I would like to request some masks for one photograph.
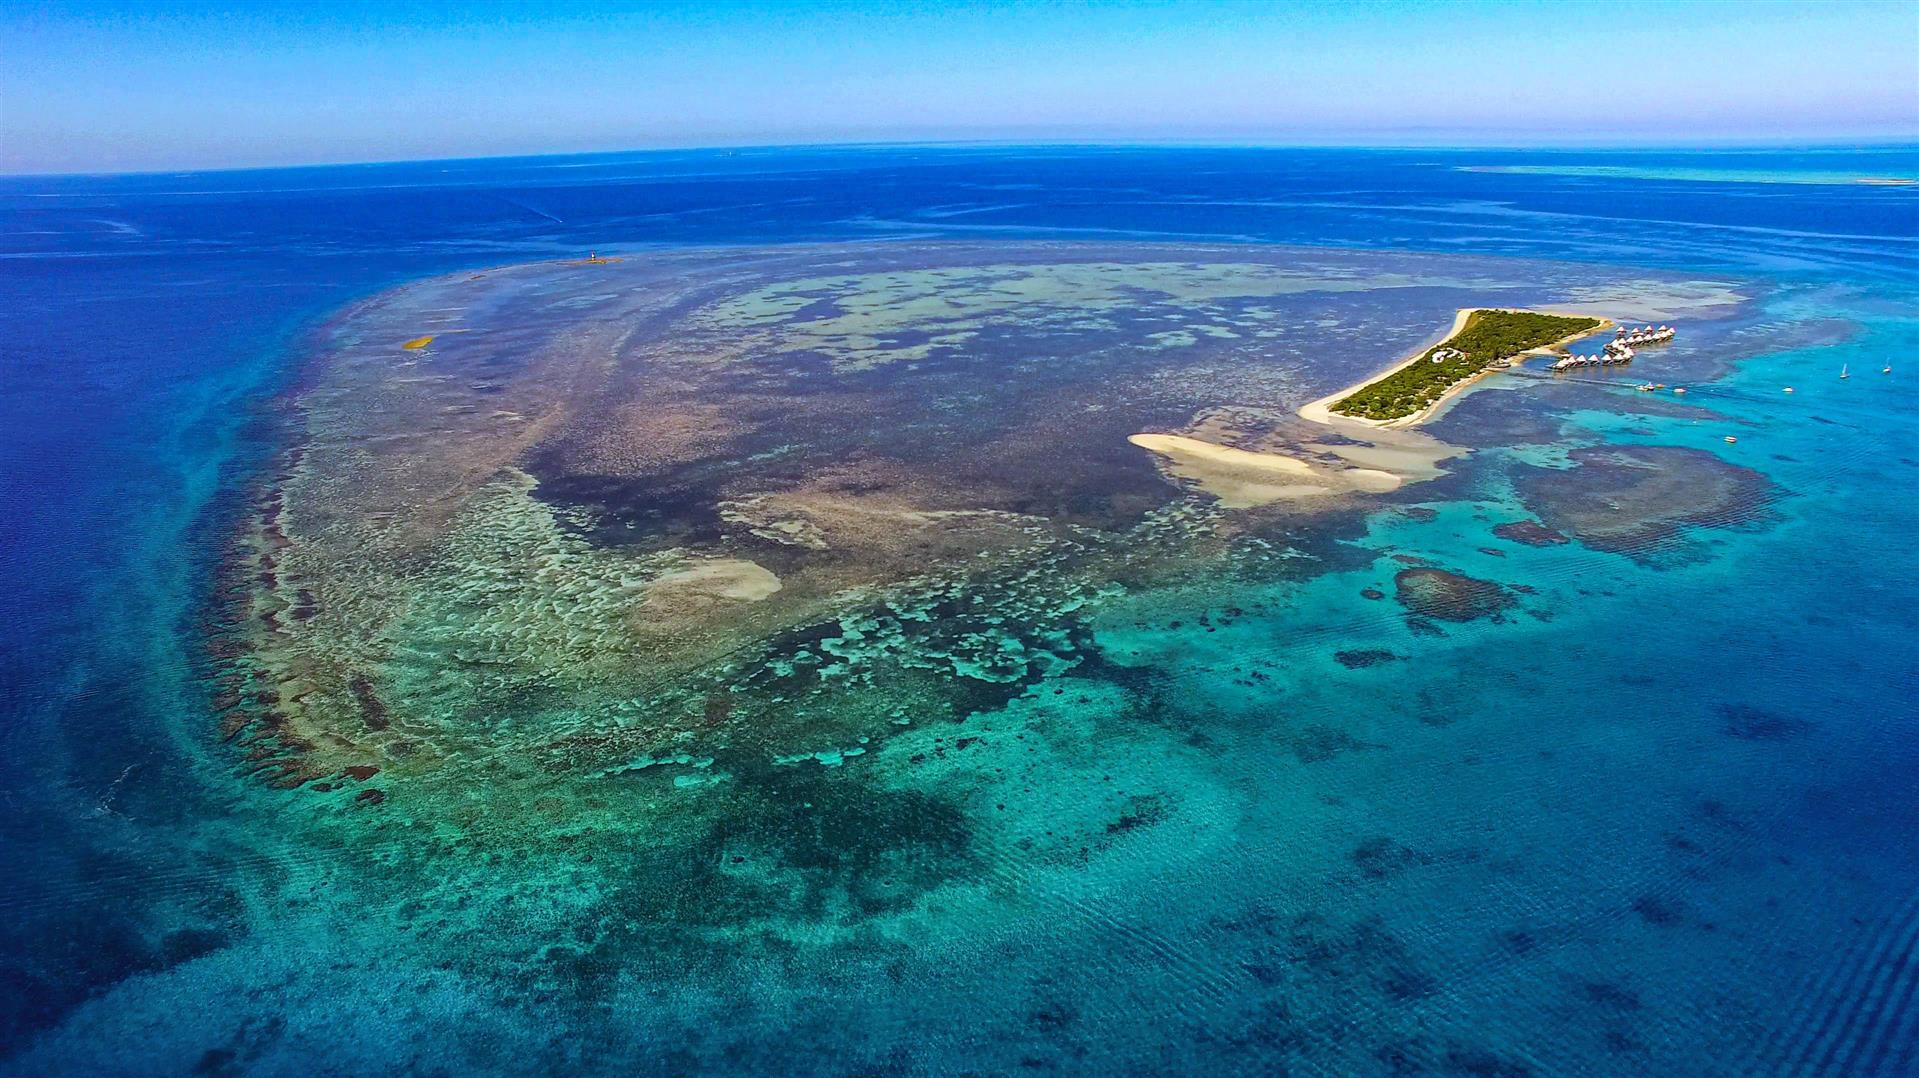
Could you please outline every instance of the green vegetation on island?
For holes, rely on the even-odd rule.
[[[1340,414],[1376,420],[1397,419],[1417,413],[1439,399],[1448,389],[1499,361],[1595,329],[1602,324],[1600,319],[1504,310],[1473,311],[1463,328],[1449,339],[1421,354],[1418,360],[1401,367],[1336,402],[1330,410]]]

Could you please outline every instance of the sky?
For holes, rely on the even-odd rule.
[[[1919,2],[1469,2],[1304,3],[1170,0],[1121,4],[865,2],[583,4],[548,2],[438,4],[405,2],[81,3],[12,0],[0,5],[0,173],[193,169],[696,146],[896,141],[1121,141],[1400,145],[1572,145],[1919,140]]]

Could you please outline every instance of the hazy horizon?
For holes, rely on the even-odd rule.
[[[343,5],[271,11],[200,4],[46,3],[0,15],[0,173],[19,174],[169,171],[766,146],[1082,143],[1619,148],[1908,142],[1919,138],[1919,7],[1894,3],[1755,4],[1728,20],[1721,5],[1654,3],[1589,4],[1207,4],[1179,2],[1092,8],[1026,4],[746,4],[598,9],[558,3],[507,6]]]
[[[1919,135],[1881,138],[1671,140],[1530,142],[1518,139],[1472,141],[1467,133],[1435,135],[1429,140],[1278,140],[1131,137],[977,138],[791,142],[715,142],[609,148],[381,158],[293,160],[257,164],[0,171],[0,178],[17,179],[100,176],[182,175],[323,168],[363,168],[520,160],[617,158],[680,153],[881,152],[915,149],[940,151],[991,150],[1152,149],[1377,151],[1388,152],[1663,154],[1708,153],[1731,155],[1801,151],[1810,152],[1895,153],[1919,150]]]
[[[917,149],[937,151],[1098,149],[1260,151],[1308,150],[1397,152],[1667,154],[1708,153],[1727,155],[1791,152],[1901,153],[1919,150],[1919,136],[1879,139],[1800,139],[1762,140],[1526,143],[1521,141],[1461,141],[1457,135],[1431,141],[1264,141],[1228,139],[1082,138],[927,139],[797,142],[725,142],[598,149],[343,160],[319,160],[189,167],[140,167],[116,169],[0,171],[0,179],[190,175],[335,168],[343,169],[544,159],[614,159],[647,155],[798,152],[805,151],[883,152]]]

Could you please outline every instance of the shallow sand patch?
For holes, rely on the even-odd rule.
[[[1683,319],[1711,319],[1728,317],[1749,297],[1727,283],[1713,280],[1681,281],[1643,279],[1570,289],[1558,307],[1568,313],[1622,319],[1628,321],[1667,322]]]
[[[702,599],[723,599],[757,603],[781,591],[782,583],[775,574],[754,562],[742,559],[720,558],[700,562],[690,567],[665,574],[647,585],[647,601],[683,602]]]

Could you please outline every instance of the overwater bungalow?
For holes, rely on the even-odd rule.
[[[1616,331],[1615,341],[1628,345],[1640,345],[1666,342],[1674,338],[1676,331],[1673,327],[1663,325],[1655,326],[1647,325],[1636,328],[1622,326]]]
[[[1614,339],[1606,344],[1600,353],[1593,355],[1567,355],[1552,363],[1548,369],[1554,371],[1563,371],[1595,366],[1626,364],[1632,362],[1636,355],[1635,346],[1662,343],[1673,339],[1676,333],[1673,327],[1646,325],[1634,328],[1622,326],[1617,331]]]

